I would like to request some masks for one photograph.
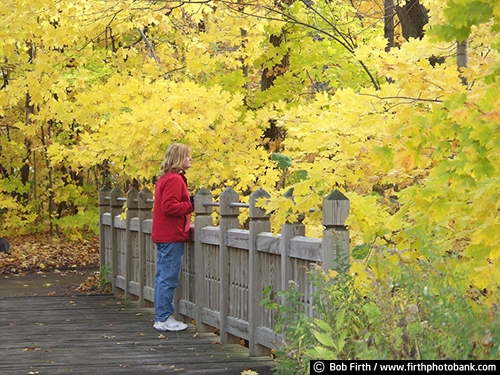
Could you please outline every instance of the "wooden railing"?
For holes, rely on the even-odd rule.
[[[231,188],[227,188],[220,196],[219,202],[213,202],[212,194],[202,187],[195,195],[195,210],[190,239],[185,248],[180,283],[175,297],[176,318],[185,321],[194,320],[198,333],[219,330],[221,343],[232,343],[247,339],[250,355],[255,356],[269,354],[281,337],[280,333],[275,331],[275,312],[261,305],[264,289],[271,287],[273,292],[286,291],[292,279],[308,306],[313,290],[306,274],[313,264],[319,262],[326,268],[344,272],[349,268],[349,234],[344,223],[349,213],[349,200],[337,189],[324,199],[322,210],[323,235],[321,239],[305,237],[305,225],[301,222],[284,224],[279,235],[272,235],[270,217],[263,209],[256,206],[257,199],[270,197],[263,189],[259,189],[250,196],[249,204],[239,203],[239,195]],[[102,188],[99,194],[99,223],[101,272],[105,272],[113,288],[113,293],[129,299],[137,299],[142,306],[152,306],[155,274],[156,249],[151,237],[153,194],[146,188],[140,191],[132,187],[124,197],[120,189]],[[240,208],[249,208],[248,230],[240,228],[239,220]],[[220,217],[218,226],[213,225],[212,210],[218,206]],[[308,314],[313,316],[310,304]]]

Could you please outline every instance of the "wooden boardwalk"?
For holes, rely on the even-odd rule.
[[[190,324],[186,331],[159,333],[152,328],[154,309],[138,307],[137,303],[107,295],[95,296],[72,295],[40,296],[26,296],[0,297],[0,375],[22,375],[35,374],[42,375],[75,374],[95,375],[100,374],[131,374],[138,375],[161,374],[200,374],[239,375],[250,369],[261,375],[271,374],[274,363],[270,357],[249,357],[247,348],[237,344],[221,345],[216,334],[196,334],[194,325]]]

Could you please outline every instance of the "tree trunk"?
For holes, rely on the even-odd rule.
[[[277,77],[281,75],[288,69],[289,65],[289,57],[287,53],[283,58],[281,62],[270,69],[266,68],[263,70],[261,82],[261,91],[264,91],[272,87],[274,81]],[[283,39],[283,36],[270,35],[270,43],[275,47],[279,47]]]
[[[262,73],[261,84],[261,91],[264,91],[272,87],[274,82],[277,77],[284,74],[289,67],[289,57],[287,52],[280,62],[271,69],[265,68]],[[264,131],[263,137],[265,140],[266,148],[275,152],[280,151],[281,147],[281,142],[285,136],[282,128],[278,127],[275,120],[269,120],[269,127]],[[279,36],[271,35],[270,42],[273,46],[278,47],[281,43],[284,37]]]
[[[401,7],[398,2],[396,6],[396,13],[401,24],[402,32],[403,37],[407,40],[410,38],[416,38],[421,39],[424,34],[423,29],[424,25],[428,23],[428,16],[427,11],[424,6],[419,3],[419,0],[405,0],[405,4]]]
[[[468,65],[468,50],[469,40],[467,39],[461,42],[457,42],[457,66],[462,82],[465,86],[468,86],[468,82],[466,77],[462,74],[462,68],[466,68]]]
[[[387,41],[386,52],[395,46],[394,39],[394,0],[384,0],[384,36]]]
[[[24,142],[26,149],[26,156],[23,161],[24,163],[21,169],[21,178],[22,184],[26,186],[29,184],[30,168],[30,159],[32,154],[32,150],[31,148],[32,144],[27,135]],[[28,91],[25,98],[25,123],[27,127],[32,126],[32,121],[31,117],[35,112],[34,105],[30,103],[31,101],[31,96]],[[32,63],[36,56],[36,50],[32,43],[28,43],[28,48],[29,62]],[[36,179],[33,183],[34,195],[34,199],[36,199],[36,186],[37,182]],[[30,199],[29,198],[29,193],[24,193],[22,197],[26,200]],[[33,170],[35,174],[36,172],[37,164],[33,164]]]

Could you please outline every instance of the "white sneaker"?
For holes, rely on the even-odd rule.
[[[187,329],[187,325],[174,319],[172,315],[170,315],[167,319],[167,320],[163,322],[157,321],[154,323],[153,328],[159,331],[179,331]]]

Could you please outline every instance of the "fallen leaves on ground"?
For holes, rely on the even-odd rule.
[[[101,276],[99,271],[95,271],[93,275],[89,276],[86,281],[74,287],[73,290],[83,293],[94,294],[109,294],[112,292],[110,282],[105,282]]]
[[[97,236],[76,240],[70,240],[53,237],[47,234],[36,234],[6,238],[10,244],[9,254],[0,253],[0,274],[17,274],[61,270],[99,268],[99,240]]]
[[[37,234],[35,235],[26,235],[7,238],[10,248],[8,253],[0,253],[0,275],[6,275],[51,272],[63,272],[69,270],[99,270],[99,239],[97,235],[78,240],[72,240],[54,237],[47,234]],[[78,292],[93,294],[106,293],[110,292],[109,284],[102,279],[99,271],[95,271],[86,281],[78,285],[74,285],[72,289]]]

